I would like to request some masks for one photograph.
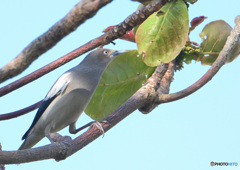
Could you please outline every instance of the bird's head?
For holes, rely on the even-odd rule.
[[[117,56],[126,52],[127,52],[126,50],[122,51],[107,49],[101,48],[96,50],[95,50],[87,55],[83,61],[82,60],[82,64],[94,67],[107,67],[108,64],[116,58],[116,56]]]

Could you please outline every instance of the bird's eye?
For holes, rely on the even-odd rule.
[[[104,51],[104,53],[103,51],[104,55],[108,55],[108,51]]]

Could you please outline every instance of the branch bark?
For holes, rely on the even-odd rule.
[[[140,24],[146,19],[153,13],[159,10],[166,2],[166,0],[157,0],[146,6],[144,6],[128,17],[121,23],[116,26],[110,30],[108,32],[97,38],[92,40],[71,52],[49,64],[34,72],[8,85],[1,88],[0,89],[0,97],[9,93],[16,89],[21,87],[28,83],[32,82],[33,81],[55,69],[77,57],[99,46],[106,45],[118,38],[123,36],[126,32],[131,30],[134,27]]]
[[[166,95],[164,94],[169,94],[170,89],[170,85],[173,80],[175,67],[175,61],[173,61],[168,64],[167,63],[168,68],[166,72],[166,73],[162,74],[164,75],[161,79],[159,76],[161,75],[161,71],[157,68],[155,72],[152,77],[153,80],[150,82],[152,82],[152,86],[154,86],[154,98],[150,101],[149,99],[147,104],[146,102],[145,105],[138,110],[144,114],[147,114],[151,112],[153,110],[159,105],[158,100],[159,96]]]
[[[111,2],[113,0],[91,0],[93,1],[86,0],[82,0],[72,8],[68,14],[62,19],[55,24],[46,32],[34,40],[15,58],[2,68],[0,70],[0,83],[19,74],[25,70],[28,66],[42,54],[50,49],[62,39],[66,36],[72,32],[79,26],[87,20],[95,15],[99,9]]]

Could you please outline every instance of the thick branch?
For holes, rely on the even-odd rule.
[[[164,83],[166,79],[166,77],[171,70],[172,66],[171,62],[170,64],[162,64],[157,67],[155,71],[152,75],[148,80],[146,84],[153,88],[148,88],[148,92],[145,94],[145,98],[148,98],[145,103],[139,110],[141,113],[146,114],[150,112],[156,107],[155,105],[158,94],[157,90],[161,89],[161,92],[166,92],[168,94],[171,81],[169,82],[168,86]]]
[[[209,81],[214,77],[214,76],[220,69],[225,63],[231,55],[233,50],[237,44],[238,46],[240,42],[240,15],[238,16],[237,16],[235,20],[235,24],[236,24],[234,28],[231,32],[229,37],[228,37],[226,42],[223,48],[215,62],[214,62],[212,66],[203,77],[202,77],[196,82],[194,84],[183,90],[175,93],[163,95],[159,96],[159,100],[158,103],[165,103],[174,101],[185,97],[193,93],[202,87]]]
[[[112,1],[113,0],[95,0],[91,1],[87,0],[82,0],[76,5],[71,10],[65,17],[52,26],[49,30],[39,37],[31,42],[19,55],[1,69],[0,70],[0,83],[19,74],[25,70],[28,66],[42,54],[50,49],[58,42],[63,38],[72,32],[80,25],[90,18],[94,16],[99,9]]]
[[[30,82],[31,82],[55,69],[60,66],[85,53],[99,46],[108,44],[112,41],[118,38],[123,36],[126,32],[130,30],[134,27],[142,23],[149,16],[153,13],[159,10],[166,2],[166,0],[157,0],[146,6],[144,6],[128,17],[121,23],[116,26],[103,35],[97,38],[92,40],[73,51],[60,58],[36,71],[4,87],[0,88],[0,97],[16,89],[21,87]]]
[[[169,94],[170,88],[170,86],[173,80],[175,65],[175,61],[169,62],[167,70],[161,79],[155,78],[155,80],[156,84],[154,85],[155,93],[155,98],[150,103],[146,103],[144,107],[140,108],[139,107],[139,112],[140,111],[144,114],[150,113],[153,110],[159,105],[158,100],[159,96],[163,95],[164,94]],[[149,99],[148,101],[150,101]]]

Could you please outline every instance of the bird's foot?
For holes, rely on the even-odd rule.
[[[104,130],[103,127],[100,122],[96,121],[92,123],[90,127],[95,126],[99,129],[103,136],[104,138],[105,132]],[[101,122],[103,123],[108,123],[108,122],[104,120],[104,121]]]
[[[75,124],[71,125],[70,126],[69,131],[71,134],[75,134],[84,129],[88,127],[96,126],[102,133],[104,138],[104,130],[101,124],[102,123],[107,124],[109,123],[105,120],[104,120],[100,122],[96,121],[94,121],[90,122],[83,126],[77,129],[76,130]]]

